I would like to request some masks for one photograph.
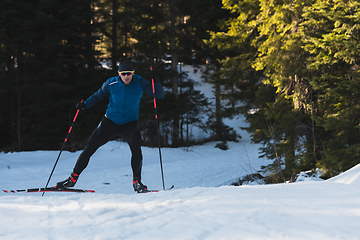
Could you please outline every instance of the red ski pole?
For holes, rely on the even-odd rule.
[[[74,125],[76,119],[80,110],[81,109],[78,109],[73,120],[71,125],[69,129],[66,137],[63,143],[59,154],[54,165],[48,180],[46,184],[45,188],[47,188],[50,180],[52,176],[59,159],[62,152],[65,144],[67,141],[71,131]],[[81,102],[82,104],[84,101],[84,99],[82,99]],[[42,196],[44,196],[45,192],[43,192]]]
[[[159,152],[160,162],[161,171],[162,179],[163,189],[165,190],[164,176],[163,171],[162,159],[161,152],[160,137],[158,125],[158,119],[156,103],[155,92],[154,80],[152,77],[152,86],[154,97],[154,103],[155,115],[156,127],[158,143]],[[152,71],[152,66],[150,66],[150,71]]]

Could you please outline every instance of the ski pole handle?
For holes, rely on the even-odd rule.
[[[77,109],[77,111],[72,122],[72,124],[69,129],[68,132],[67,138],[66,136],[64,143],[65,142],[67,142],[67,140],[73,127],[75,121],[79,113],[80,109]],[[81,102],[82,104],[84,101],[84,99],[82,99]]]

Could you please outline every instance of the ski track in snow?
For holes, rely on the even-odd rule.
[[[175,184],[175,189],[159,193],[135,194],[132,189],[129,162],[130,153],[122,154],[125,150],[121,147],[114,150],[113,146],[123,143],[110,142],[97,153],[89,166],[82,175],[77,187],[91,189],[95,189],[96,193],[79,194],[73,193],[46,193],[44,197],[39,193],[0,194],[0,239],[65,239],[69,238],[84,239],[359,239],[360,201],[359,180],[360,165],[332,179],[325,181],[311,181],[288,184],[246,186],[220,186],[223,182],[236,177],[231,173],[227,176],[227,161],[234,167],[237,163],[230,157],[238,154],[237,143],[231,143],[228,152],[214,148],[215,142],[196,147],[190,152],[179,149],[164,149],[165,155],[164,161],[165,181],[168,185]],[[45,160],[54,156],[53,152],[35,151],[37,152],[0,154],[0,177],[1,187],[9,189],[11,185],[16,185],[20,188],[43,185],[48,173],[40,166],[45,165],[50,169],[52,163]],[[143,148],[148,160],[144,165],[146,182],[151,186],[155,185],[161,189],[161,181],[158,161],[155,157],[157,149]],[[62,179],[76,158],[76,153],[65,153],[59,168],[54,175],[54,179]],[[32,180],[27,175],[28,168],[34,168],[30,175],[41,176]],[[224,159],[217,159],[216,153],[224,155]],[[106,156],[107,160],[101,160],[100,156]],[[9,169],[2,166],[12,164]],[[16,171],[17,181],[13,178]],[[205,184],[211,178],[211,184]],[[109,185],[102,184],[108,180]],[[194,173],[187,169],[193,169]]]
[[[247,186],[237,187],[225,186],[217,188],[210,188],[198,187],[174,190],[165,192],[144,194],[49,194],[45,197],[35,196],[0,196],[0,211],[4,217],[1,221],[1,235],[7,239],[65,239],[75,237],[79,239],[358,239],[360,232],[358,226],[360,214],[359,205],[359,193],[354,194],[354,187],[350,185],[335,184],[327,182],[317,182],[260,186]]]

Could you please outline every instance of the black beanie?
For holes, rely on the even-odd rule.
[[[125,71],[133,71],[134,69],[132,62],[128,61],[125,61],[123,62],[119,65],[118,71],[120,72]]]

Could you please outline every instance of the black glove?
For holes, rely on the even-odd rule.
[[[154,84],[156,84],[160,81],[159,80],[154,70],[150,70],[149,72],[149,76],[151,80],[152,78],[154,80]]]
[[[87,106],[86,105],[86,104],[82,102],[78,102],[76,105],[76,109],[85,110]]]

